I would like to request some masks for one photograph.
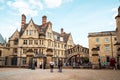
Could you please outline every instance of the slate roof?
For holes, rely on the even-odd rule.
[[[0,44],[6,43],[5,42],[5,41],[0,33]]]
[[[33,20],[31,19],[29,22],[29,23],[25,24],[24,28],[21,28],[20,33],[19,31],[20,35],[20,36],[24,33],[25,29],[26,29],[31,21],[32,21],[37,30],[38,30],[39,34],[40,35],[44,35],[44,37],[49,24],[53,25],[52,24],[50,21],[45,24],[47,25],[39,25],[35,24]],[[57,32],[53,31],[53,34],[56,35],[58,36],[56,37],[63,37],[63,41],[66,42],[67,42],[70,35],[70,34],[65,33],[64,36],[61,36],[61,34]],[[60,40],[61,39],[57,40],[60,41]]]
[[[57,32],[53,31],[54,36],[55,35],[57,35],[57,37],[59,37],[59,39],[56,40],[59,41],[60,41],[60,36],[61,37],[63,37],[63,41],[66,43],[67,42],[70,35],[70,33],[64,33],[64,36],[61,36],[61,34]]]

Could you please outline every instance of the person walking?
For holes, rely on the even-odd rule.
[[[110,66],[115,70],[116,69],[115,62],[116,64],[115,58],[111,58],[110,62]]]
[[[54,64],[53,60],[51,60],[50,63],[50,72],[53,72]]]
[[[62,65],[62,60],[60,60],[62,59],[58,60],[58,66],[59,72],[62,72],[62,68],[63,64]]]

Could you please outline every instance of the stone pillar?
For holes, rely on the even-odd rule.
[[[96,69],[100,68],[101,64],[100,66],[100,58],[98,53],[98,49],[97,48],[93,48],[92,51],[93,51],[92,56],[92,68],[94,69],[98,68]]]
[[[46,68],[50,68],[49,64],[50,64],[51,59],[52,61],[52,56],[48,55],[50,56],[47,56],[46,67]]]
[[[48,50],[46,56],[46,68],[50,68],[49,63],[50,65],[50,62],[52,59],[53,54],[52,54],[51,50]]]

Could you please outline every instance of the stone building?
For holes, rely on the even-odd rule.
[[[12,66],[10,65],[24,66],[28,66],[32,60],[33,61],[38,64],[36,65],[39,66],[39,63],[42,62],[46,64],[48,64],[51,59],[53,59],[57,65],[58,58],[61,58],[65,63],[65,50],[70,48],[74,46],[74,44],[71,33],[66,33],[62,27],[59,34],[59,32],[57,32],[53,31],[52,26],[52,24],[49,20],[47,23],[47,16],[43,16],[42,19],[42,24],[40,25],[34,23],[33,19],[31,19],[27,24],[26,21],[26,16],[23,14],[21,18],[21,29],[19,32],[17,29],[9,39],[9,48],[10,46],[9,52],[9,56],[11,56],[11,63],[13,63],[8,65]]]
[[[8,52],[9,48],[7,46],[6,42],[3,38],[1,34],[0,35],[0,66],[4,66],[6,63],[6,58],[4,57],[8,56]]]
[[[116,51],[117,57],[117,63],[120,67],[120,5],[118,9],[118,14],[115,18],[116,20],[116,31],[117,41],[115,45],[116,47],[116,49],[117,53]]]
[[[116,55],[116,47],[114,45],[116,42],[117,41],[116,36],[116,31],[105,31],[101,32],[97,32],[91,33],[88,34],[89,48],[89,58],[92,63],[91,59],[92,60],[91,58],[93,53],[92,49],[97,48],[98,50],[98,54],[101,60],[101,64],[102,63],[105,61],[109,62],[110,60],[110,58],[114,57],[115,59]]]

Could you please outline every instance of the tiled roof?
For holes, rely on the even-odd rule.
[[[64,42],[67,42],[70,35],[71,34],[66,34],[63,36]]]
[[[0,33],[0,44],[6,43],[5,42],[5,41]]]
[[[51,24],[51,22],[47,22],[46,25],[42,26],[44,25],[38,25],[34,23],[32,19],[31,19],[28,24],[25,24],[24,28],[21,28],[20,33],[20,37],[24,32],[25,30],[28,26],[31,20],[38,31],[39,33],[39,35],[43,34],[41,35],[45,35],[46,31],[48,27],[48,24]]]
[[[28,24],[25,24],[24,28],[21,28],[20,33],[20,37],[24,32],[25,30],[28,26],[31,21],[32,21],[37,30],[38,30],[40,36],[41,35],[45,35],[47,29],[49,24],[53,25],[52,24],[50,21],[45,24],[47,25],[39,25],[35,24],[33,20],[31,19]],[[57,32],[53,31],[53,34],[56,35],[58,36],[56,37],[60,37],[58,38],[63,37],[63,41],[66,42],[67,42],[70,35],[71,34],[64,33],[64,36],[61,36],[61,34]],[[57,39],[59,42],[60,40],[59,38],[59,40]]]
[[[70,35],[70,34],[65,33],[62,37],[61,34],[57,32],[53,31],[53,34],[56,35],[58,36],[56,37],[60,37],[58,38],[63,37],[63,41],[66,42],[67,42]],[[59,40],[57,39],[59,42],[60,40],[59,38]]]

